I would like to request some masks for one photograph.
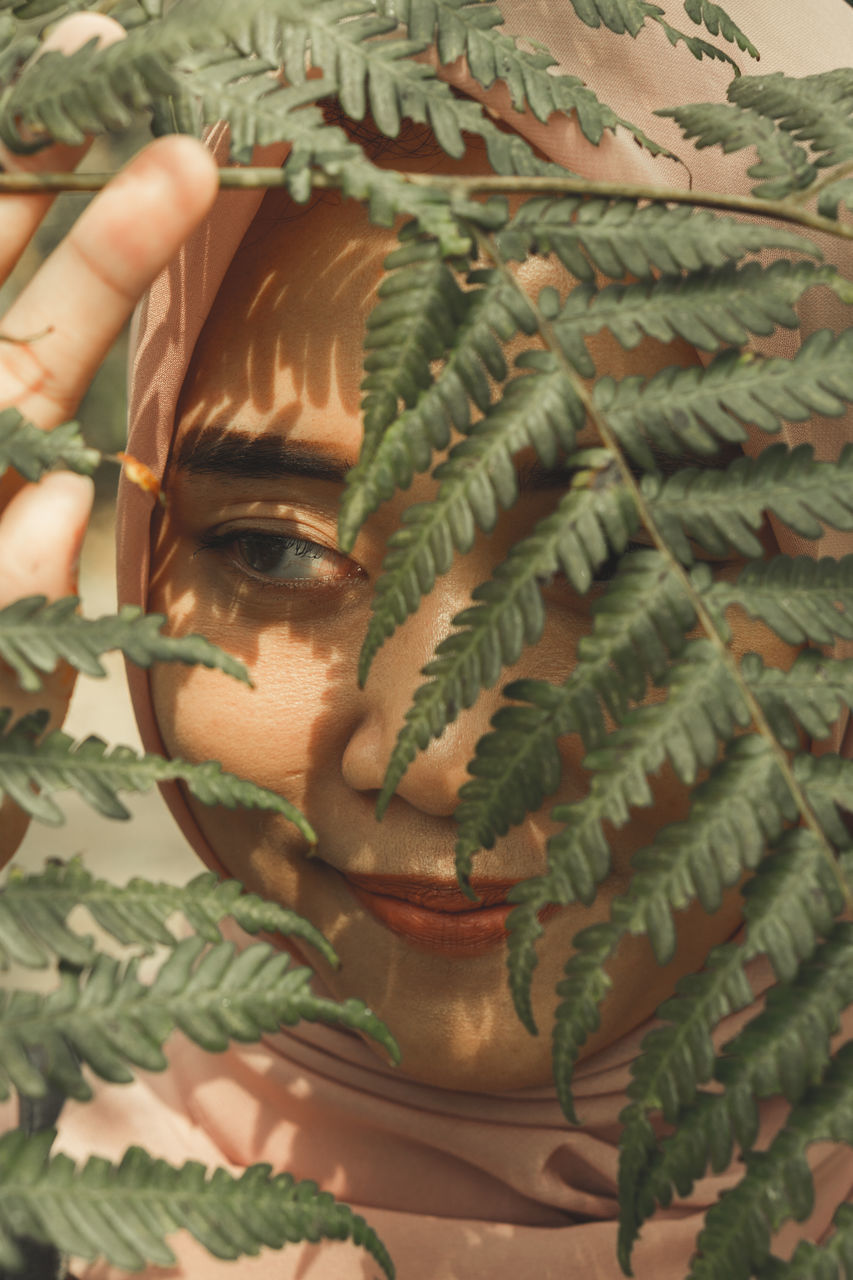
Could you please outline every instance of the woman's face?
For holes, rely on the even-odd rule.
[[[370,226],[360,206],[331,198],[281,216],[276,198],[268,197],[223,284],[195,352],[184,387],[167,487],[169,501],[155,549],[150,607],[166,613],[173,633],[201,632],[248,664],[254,684],[252,690],[207,669],[160,665],[152,678],[156,714],[168,752],[192,760],[217,758],[225,768],[287,796],[307,815],[320,839],[313,857],[295,828],[278,815],[208,808],[189,800],[204,835],[228,871],[252,890],[299,910],[331,940],[343,963],[335,973],[318,961],[323,980],[339,999],[357,994],[384,1018],[401,1045],[405,1073],[448,1088],[500,1090],[543,1084],[550,1080],[550,1032],[555,988],[575,931],[606,916],[611,899],[625,888],[629,858],[665,820],[684,816],[684,794],[668,771],[657,780],[655,811],[640,811],[613,838],[613,872],[593,908],[566,907],[546,922],[534,984],[534,1004],[542,1034],[534,1039],[520,1026],[508,994],[500,915],[453,911],[464,904],[455,887],[453,815],[466,766],[501,699],[492,689],[410,766],[380,825],[373,814],[388,759],[425,663],[478,582],[488,577],[513,543],[554,507],[560,490],[532,482],[490,536],[481,535],[378,654],[363,691],[356,686],[357,659],[387,543],[408,506],[432,499],[436,484],[424,475],[369,519],[349,556],[336,551],[336,526],[344,472],[357,460],[361,437],[359,406],[364,326],[393,236]],[[644,940],[630,940],[613,965],[614,984],[594,1046],[608,1042],[649,1016],[682,972],[697,967],[711,944],[730,936],[738,923],[738,895],[731,893],[713,918],[698,910],[681,914],[680,947],[673,965],[658,969]],[[578,640],[590,627],[589,601],[558,580],[546,589],[547,622],[542,639],[500,681],[526,676],[561,681],[571,667]],[[474,884],[499,903],[512,883],[544,871],[549,819],[533,815],[475,861]],[[628,372],[693,359],[692,353],[648,345],[601,372]],[[576,800],[584,791],[577,738],[563,739],[564,779],[557,799]],[[533,288],[556,281],[555,268],[542,263],[524,269]]]

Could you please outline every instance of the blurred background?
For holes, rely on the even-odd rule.
[[[199,871],[199,864],[180,835],[156,789],[147,795],[123,797],[134,816],[128,823],[101,818],[71,791],[57,796],[67,818],[65,825],[54,829],[34,822],[12,865],[30,871],[41,869],[47,858],[81,854],[90,872],[123,883],[134,875],[183,883]],[[124,661],[120,654],[107,654],[102,660],[109,673],[105,680],[79,677],[65,730],[78,740],[94,734],[112,744],[125,744],[141,750],[124,677]],[[118,467],[105,463],[96,475],[96,502],[92,521],[81,559],[80,590],[84,615],[92,617],[115,612],[114,514]],[[109,453],[123,448],[126,436],[126,384],[127,336],[125,332],[104,362],[77,414],[88,442]],[[70,193],[59,196],[12,276],[0,292],[0,314],[24,286],[92,197]],[[147,128],[120,138],[97,140],[80,168],[98,172],[112,172],[151,138]]]

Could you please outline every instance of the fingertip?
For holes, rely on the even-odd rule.
[[[45,39],[39,52],[39,56],[46,51],[57,51],[69,56],[92,39],[97,39],[99,48],[104,48],[124,38],[127,34],[125,28],[116,20],[106,14],[92,13],[77,13],[68,16],[55,25]]]
[[[159,138],[146,145],[131,161],[111,185],[115,188],[125,183],[144,184],[144,199],[159,203],[168,195],[167,207],[159,210],[161,225],[165,232],[169,222],[175,222],[178,238],[175,248],[210,208],[218,192],[218,168],[213,157],[201,141],[188,135],[176,134]]]

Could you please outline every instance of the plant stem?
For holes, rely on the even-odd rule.
[[[651,184],[610,182],[573,177],[553,177],[488,175],[466,178],[457,176],[415,173],[398,173],[399,177],[412,185],[447,191],[464,199],[476,194],[576,195],[704,207],[784,221],[853,241],[853,223],[840,222],[802,208],[794,199],[776,201],[721,192],[707,192],[666,187]],[[0,194],[72,191],[81,192],[97,191],[107,184],[115,174],[88,172],[20,172],[0,173]],[[220,188],[225,189],[249,189],[287,186],[287,171],[278,167],[248,167],[220,170]],[[313,187],[338,189],[338,179],[316,172],[312,177]],[[819,188],[814,188],[804,194],[810,196]],[[839,175],[830,175],[834,182]]]
[[[618,465],[623,483],[631,494],[639,515],[654,545],[667,562],[693,607],[699,623],[746,703],[756,730],[770,743],[779,769],[799,812],[803,824],[817,839],[832,867],[848,909],[853,909],[853,895],[831,846],[794,774],[787,754],[773,733],[759,702],[742,676],[736,658],[717,628],[702,599],[679,560],[674,555],[659,529],[639,484],[605,418],[594,403],[591,391],[567,359],[553,325],[544,317],[534,301],[522,287],[491,238],[479,228],[472,226],[471,231],[483,256],[488,258],[512,285],[521,292],[536,316],[539,332],[546,347],[555,356],[572,385],[600,439]]]

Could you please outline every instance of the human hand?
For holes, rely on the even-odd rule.
[[[217,192],[217,170],[202,144],[188,137],[166,137],[151,143],[95,198],[11,306],[0,325],[0,409],[12,406],[45,431],[72,417],[93,376],[147,286],[176,252],[209,208]],[[76,565],[92,502],[92,481],[69,473],[51,473],[35,486],[9,471],[0,480],[0,608],[21,597],[40,594],[53,599],[76,592]],[[47,196],[0,196],[0,284],[7,279],[52,201]],[[0,706],[11,707],[16,717],[39,706],[49,711],[53,728],[63,723],[74,684],[74,673],[66,666],[45,678],[38,694],[23,695],[12,672],[0,663]],[[74,15],[55,29],[47,45],[69,53],[96,34],[105,44],[125,34],[119,24],[98,14]],[[73,169],[87,149],[55,145],[27,157],[0,155],[6,166],[36,171]],[[11,857],[25,833],[29,818],[6,797],[0,809],[0,867]]]

